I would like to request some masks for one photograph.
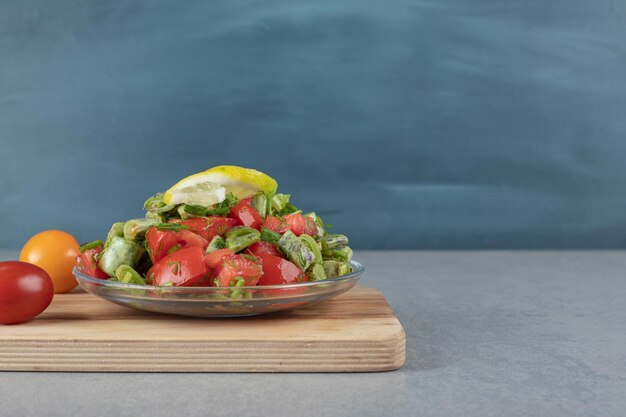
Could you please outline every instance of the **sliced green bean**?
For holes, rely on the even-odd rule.
[[[176,206],[171,204],[166,204],[163,200],[163,193],[158,193],[153,196],[147,199],[144,203],[144,209],[150,212],[157,213],[164,213],[173,210]]]
[[[107,237],[105,241],[105,248],[109,245],[113,237],[117,236],[119,237],[123,237],[124,235],[124,226],[125,222],[115,222],[117,223],[113,223],[107,235]]]
[[[215,236],[210,242],[206,250],[206,253],[210,253],[220,249],[222,249],[226,248],[226,244],[225,239],[219,236]]]
[[[116,269],[121,265],[126,265],[134,267],[144,253],[145,249],[143,245],[138,242],[133,240],[129,240],[119,236],[113,236],[107,247],[106,246],[98,263],[101,270],[111,276],[115,276]]]
[[[283,210],[288,203],[290,198],[290,194],[284,194],[278,193],[273,196],[271,202],[271,207],[275,212],[279,212]]]
[[[128,265],[120,265],[115,271],[115,277],[119,280],[117,281],[130,284],[141,285],[145,285],[146,283],[144,278],[136,271]]]
[[[347,236],[340,234],[327,234],[319,238],[319,240],[321,243],[321,247],[323,252],[327,252],[329,248],[332,249],[342,246],[348,245],[348,240]]]
[[[303,234],[299,236],[299,240],[313,252],[314,258],[313,263],[321,264],[323,260],[322,254],[315,239],[307,234]]]
[[[167,222],[167,218],[164,214],[152,212],[146,212],[146,218],[149,219],[153,220],[156,224],[162,223],[166,223]]]
[[[342,246],[342,247],[331,249],[331,256],[327,258],[341,262],[348,262],[352,261],[353,253],[352,249],[348,246]]]
[[[352,268],[349,264],[332,260],[324,261],[322,265],[328,278],[332,278],[337,277],[348,274],[348,273],[352,272]]]
[[[252,208],[254,208],[264,219],[269,213],[270,205],[270,201],[264,193],[258,193],[252,197],[251,204]]]
[[[226,247],[231,249],[235,252],[239,252],[256,242],[260,241],[260,233],[258,230],[245,226],[235,226],[227,231],[225,234],[225,241]]]
[[[304,271],[315,261],[315,256],[311,249],[292,232],[288,229],[283,235],[278,242],[278,245],[282,252],[295,264],[302,270]]]
[[[145,236],[146,231],[151,227],[158,224],[154,219],[145,218],[141,219],[134,219],[128,220],[124,225],[123,232],[125,239],[139,239]]]
[[[83,253],[88,250],[102,246],[103,246],[103,241],[99,239],[82,245],[79,248],[80,253]]]
[[[318,281],[327,279],[326,271],[325,270],[322,264],[318,263],[314,263],[307,271],[307,277],[308,275],[310,281]]]

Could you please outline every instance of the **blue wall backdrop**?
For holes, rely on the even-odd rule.
[[[224,162],[254,167],[273,175],[298,206],[317,210],[338,231],[349,233],[356,248],[626,248],[626,2],[603,0],[402,1],[398,0],[158,1],[4,0],[0,2],[0,248],[19,248],[32,233],[51,228],[66,229],[83,241],[103,236],[112,221],[140,216],[143,199],[187,175]]]

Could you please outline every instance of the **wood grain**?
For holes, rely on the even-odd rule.
[[[405,333],[399,321],[381,293],[373,288],[358,287],[332,300],[303,309],[254,317],[218,319],[187,318],[142,312],[115,305],[85,293],[56,295],[52,304],[45,312],[30,322],[18,325],[0,327],[0,370],[23,371],[215,372],[340,372],[385,371],[399,368],[405,363]]]

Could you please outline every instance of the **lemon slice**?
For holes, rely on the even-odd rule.
[[[253,169],[227,165],[214,167],[204,172],[195,174],[185,178],[166,191],[162,200],[167,204],[189,204],[207,206],[224,201],[226,193],[231,192],[239,199],[250,197],[257,193],[262,192],[271,196],[276,193],[277,183],[274,179],[263,173]]]
[[[199,173],[186,177],[167,190],[163,196],[164,203],[168,205],[183,204],[206,206],[210,206],[221,202],[225,200],[226,191],[224,187],[210,181],[205,178],[204,173]]]

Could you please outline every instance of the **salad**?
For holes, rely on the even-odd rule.
[[[138,285],[166,286],[196,286],[233,287],[289,284],[335,278],[352,272],[351,264],[352,252],[345,235],[329,233],[329,228],[315,212],[304,213],[290,202],[290,194],[277,193],[277,182],[265,174],[255,170],[234,166],[219,166],[183,179],[168,190],[148,198],[144,204],[145,217],[114,223],[104,241],[98,240],[82,245],[76,264],[77,271],[94,278]]]

